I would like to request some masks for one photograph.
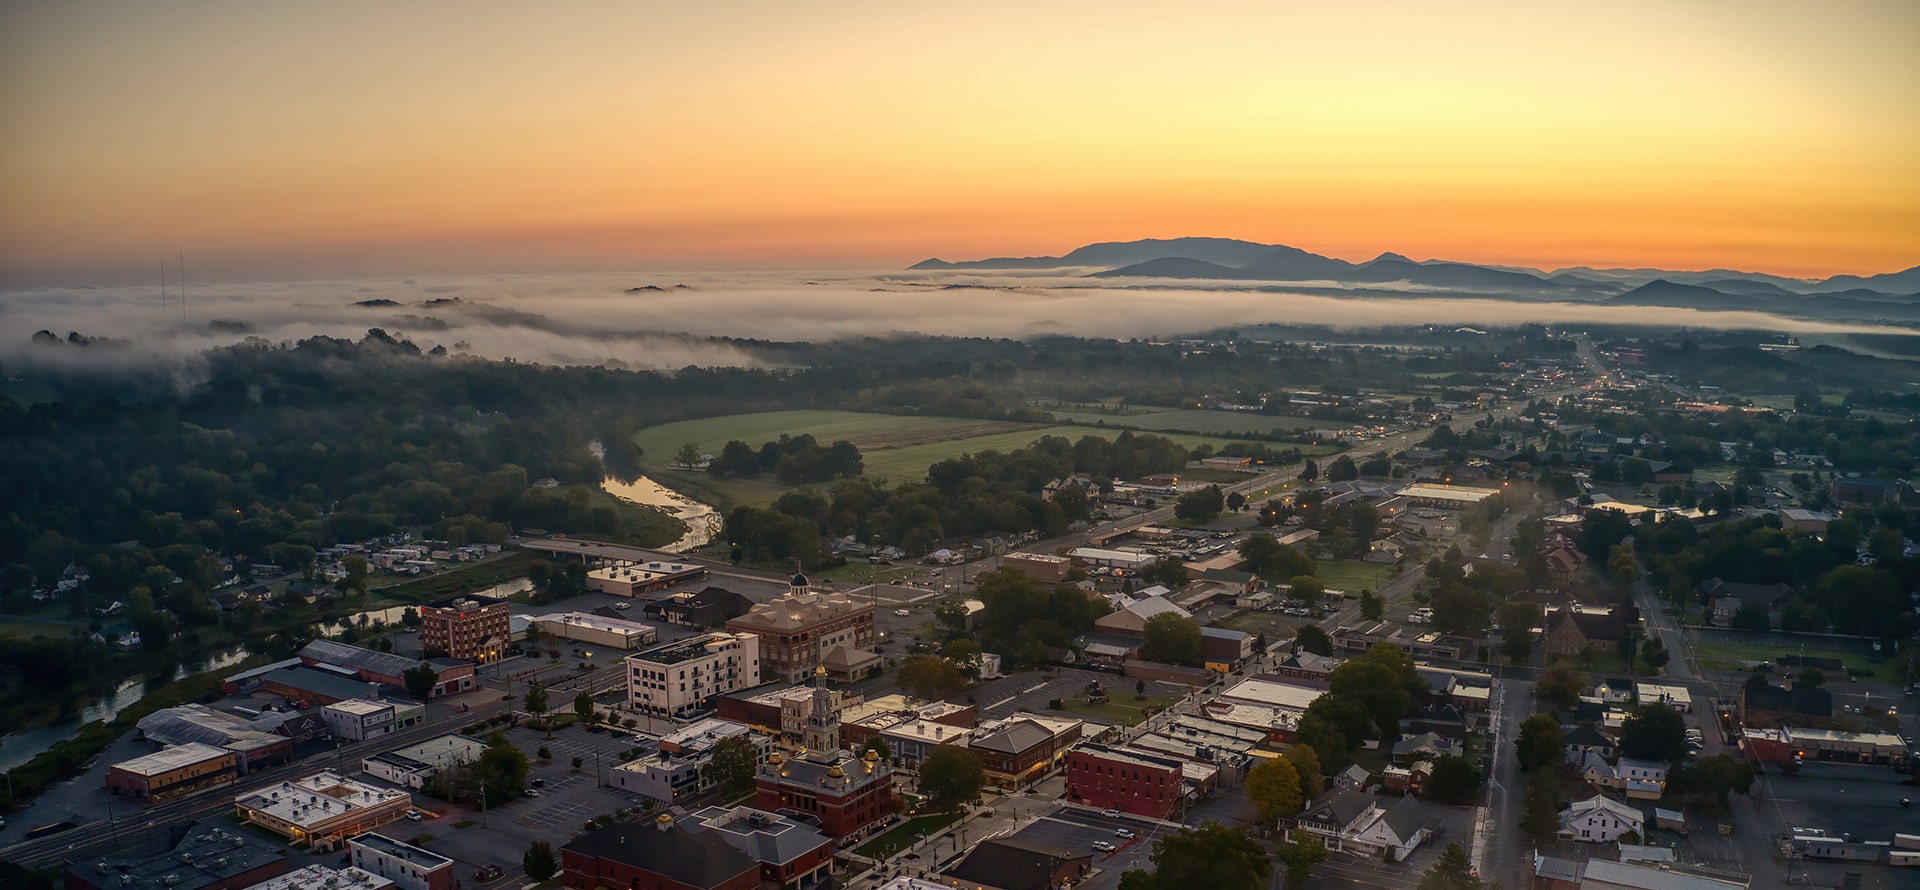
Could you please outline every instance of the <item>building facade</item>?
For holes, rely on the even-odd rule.
[[[507,601],[472,593],[425,605],[419,608],[422,646],[427,653],[481,663],[490,663],[502,657],[510,639]]]
[[[751,633],[712,633],[651,647],[627,657],[629,707],[649,716],[683,719],[714,711],[717,696],[759,685],[762,668],[761,638]]]
[[[812,675],[817,667],[824,665],[830,677],[840,680],[863,678],[879,665],[881,656],[874,652],[877,639],[873,604],[854,600],[845,594],[813,592],[805,575],[794,575],[788,591],[777,599],[754,606],[745,614],[726,622],[729,632],[756,634],[760,639],[763,676],[795,682]]]
[[[840,719],[829,690],[816,685],[813,707],[808,716],[803,753],[790,759],[776,752],[762,763],[755,777],[756,809],[799,813],[819,820],[825,834],[837,839],[855,838],[877,827],[891,814],[894,800],[894,778],[891,765],[881,760],[877,751],[869,750],[859,759],[839,747]]]
[[[1169,819],[1183,809],[1183,768],[1179,760],[1122,751],[1095,744],[1081,744],[1067,753],[1067,799],[1086,805],[1112,809],[1156,819]]]
[[[310,776],[266,786],[235,798],[236,815],[244,821],[254,823],[299,843],[308,843],[310,851],[323,852],[336,849],[348,839],[402,818],[413,802],[409,793],[350,780],[329,769]]]
[[[105,781],[110,793],[135,798],[149,804],[161,803],[204,790],[233,783],[239,774],[239,759],[234,752],[198,743],[188,743],[116,764],[109,768]]]
[[[717,832],[687,830],[671,814],[661,813],[652,824],[617,823],[576,836],[561,849],[562,885],[569,890],[594,890],[598,888],[644,888],[648,890],[761,890],[760,863],[731,845]]]
[[[402,890],[454,890],[454,860],[431,851],[370,832],[348,840],[351,865],[361,870],[390,880]]]
[[[335,738],[348,741],[360,741],[393,732],[396,728],[395,709],[392,703],[353,699],[326,705],[321,711],[322,718]]]
[[[612,767],[608,773],[608,784],[668,804],[675,804],[699,797],[713,790],[717,785],[705,769],[712,759],[714,748],[728,738],[742,738],[755,745],[756,763],[772,753],[772,740],[768,736],[753,732],[743,724],[717,719],[705,719],[662,738],[659,751]]]

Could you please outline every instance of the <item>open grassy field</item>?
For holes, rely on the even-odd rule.
[[[1177,696],[1162,696],[1140,695],[1115,691],[1110,693],[1109,701],[1097,704],[1089,703],[1084,695],[1062,700],[1061,704],[1067,711],[1108,721],[1118,725],[1131,726],[1144,720],[1147,715],[1146,709],[1161,710],[1176,700]]]
[[[1151,431],[1160,430],[1181,430],[1207,434],[1264,434],[1276,432],[1327,427],[1344,426],[1341,422],[1299,417],[1275,416],[1237,412],[1184,409],[1156,409],[1148,413],[1117,416],[1089,412],[1053,411],[1055,418],[1086,424],[1103,423],[1110,427],[1120,427]]]
[[[1395,566],[1374,564],[1355,560],[1319,560],[1315,574],[1328,589],[1357,594],[1362,589],[1378,590],[1385,582],[1395,576]]]
[[[0,636],[14,636],[26,638],[39,637],[64,637],[75,631],[86,631],[86,624],[64,624],[33,621],[19,619],[8,616],[0,616]]]
[[[1053,435],[1075,440],[1088,434],[1112,439],[1120,429],[1100,430],[1077,426],[1046,426],[953,418],[902,416],[840,411],[784,411],[726,416],[667,424],[642,430],[635,434],[649,476],[665,485],[723,509],[738,506],[767,506],[789,489],[770,478],[720,479],[703,472],[675,469],[669,465],[682,444],[691,443],[712,454],[730,440],[746,441],[755,448],[783,434],[810,434],[824,444],[844,438],[862,449],[867,475],[897,482],[922,479],[932,463],[990,449],[1011,452],[1043,436]],[[1219,447],[1234,441],[1230,437],[1154,432],[1190,448],[1204,443]],[[1310,457],[1339,450],[1330,446],[1297,446]],[[1203,416],[1240,417],[1216,412],[1187,411],[1170,413]],[[1248,415],[1248,419],[1291,420]]]
[[[959,418],[907,416],[841,411],[797,410],[733,415],[678,422],[640,430],[634,438],[649,469],[669,464],[682,444],[693,443],[704,451],[717,454],[727,441],[741,440],[756,449],[784,433],[790,435],[811,434],[823,445],[843,439],[866,451],[1025,429],[1031,425]]]
[[[1902,677],[1899,661],[1875,662],[1856,650],[1843,648],[1819,648],[1814,645],[1773,645],[1761,642],[1749,643],[1733,643],[1710,640],[1695,640],[1692,645],[1695,658],[1703,669],[1741,670],[1750,667],[1757,662],[1770,662],[1783,655],[1804,655],[1812,657],[1838,657],[1854,673],[1863,677],[1875,677],[1877,668],[1886,667],[1889,671],[1889,679],[1897,681]]]
[[[854,851],[858,855],[884,860],[911,845],[940,832],[967,813],[963,810],[953,812],[927,815],[909,819]]]

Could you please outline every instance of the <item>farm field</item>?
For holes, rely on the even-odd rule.
[[[823,446],[845,438],[863,451],[1025,429],[1031,425],[958,418],[907,416],[843,411],[797,410],[733,415],[678,422],[640,430],[633,436],[649,469],[667,466],[682,445],[691,442],[707,452],[717,454],[727,441],[741,440],[756,449],[784,433],[789,435],[812,434]]]
[[[839,411],[786,411],[726,416],[667,424],[639,431],[635,435],[648,475],[665,485],[723,509],[738,506],[767,506],[789,489],[768,477],[720,480],[704,472],[676,469],[668,466],[681,445],[690,442],[713,454],[729,440],[746,441],[754,448],[783,434],[811,434],[824,445],[843,438],[862,449],[866,475],[894,482],[923,479],[928,467],[939,461],[987,450],[1013,451],[1047,434],[1074,440],[1090,435],[1111,439],[1121,431],[1115,427],[1103,430],[1077,426],[1045,426],[954,418],[903,416]],[[1219,447],[1236,440],[1228,437],[1142,431],[1168,438],[1189,448],[1205,443]],[[1311,456],[1339,450],[1330,446],[1292,446]],[[1177,412],[1204,415],[1211,412]]]
[[[1110,428],[1127,428],[1149,431],[1175,429],[1207,434],[1258,434],[1318,428],[1345,426],[1342,422],[1300,417],[1289,417],[1222,411],[1163,409],[1146,413],[1118,416],[1086,412],[1052,411],[1057,419],[1087,424],[1103,423]]]

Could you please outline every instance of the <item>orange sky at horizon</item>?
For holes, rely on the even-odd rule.
[[[1730,268],[1806,277],[1898,271],[1920,262],[1920,3],[1887,0],[1825,4],[1676,0],[1575,7],[1515,2],[1369,4],[1364,11],[1264,2],[881,3],[299,3],[277,0],[126,4],[76,2],[0,7],[0,285],[146,282],[160,258],[187,251],[191,273],[230,280],[599,268],[895,268],[925,259],[1063,253],[1086,242],[1203,235],[1280,243],[1356,261],[1382,253],[1534,267]]]

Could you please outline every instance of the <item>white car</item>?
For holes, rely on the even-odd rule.
[[[1121,814],[1120,810],[1113,808],[1102,810],[1102,816],[1109,818],[1118,818]]]
[[[905,617],[910,615],[910,610],[903,608],[895,610],[895,614],[898,616]]]
[[[1095,850],[1105,852],[1112,852],[1116,850],[1115,844],[1102,840],[1092,842],[1091,846]]]
[[[632,606],[630,602],[618,602],[613,605],[614,609],[623,611],[628,609]]]
[[[410,821],[418,822],[423,820],[423,814],[416,809],[408,809],[405,814],[405,818]]]
[[[1120,838],[1130,840],[1136,838],[1136,833],[1130,829],[1124,828],[1115,829],[1114,835]]]

